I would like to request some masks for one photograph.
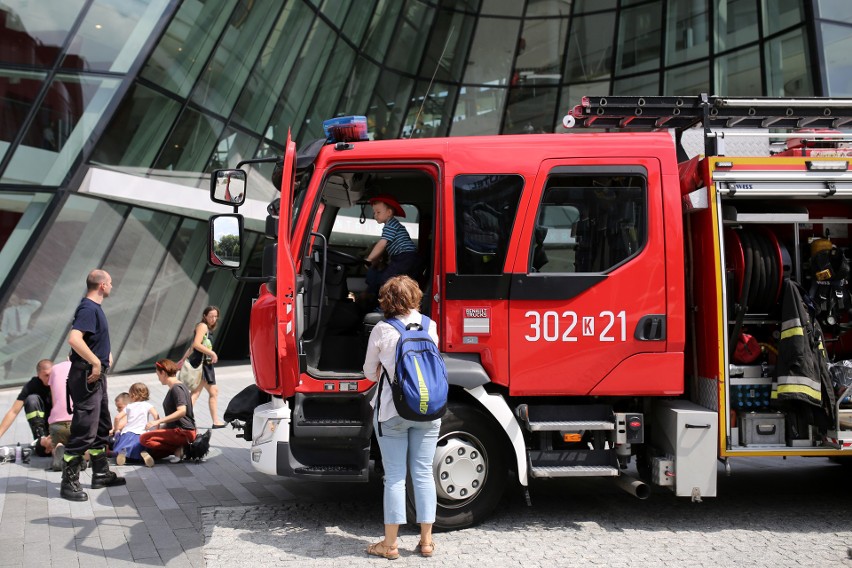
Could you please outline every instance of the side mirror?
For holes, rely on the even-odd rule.
[[[217,203],[234,206],[239,206],[243,204],[245,200],[246,180],[246,171],[238,169],[226,169],[222,170],[215,170],[211,175],[211,183],[210,194],[211,200]]]
[[[230,269],[241,269],[241,254],[243,230],[243,216],[236,214],[225,214],[211,217],[209,221],[208,256],[210,265]]]

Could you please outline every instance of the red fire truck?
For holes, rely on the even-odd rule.
[[[404,224],[419,247],[424,312],[436,322],[452,388],[434,463],[440,529],[467,527],[489,516],[511,479],[526,487],[531,478],[607,476],[641,499],[649,496],[651,483],[695,500],[715,496],[718,461],[757,456],[818,456],[840,459],[852,454],[852,410],[846,409],[852,376],[852,326],[848,285],[852,191],[848,137],[839,132],[852,121],[852,100],[696,97],[589,97],[566,117],[565,125],[605,130],[596,132],[368,141],[364,120],[337,120],[325,142],[300,155],[289,139],[281,166],[281,197],[270,206],[262,282],[251,312],[250,347],[256,385],[269,399],[249,411],[250,460],[258,471],[302,479],[365,481],[378,454],[371,423],[374,386],[362,373],[367,336],[382,314],[361,312],[356,300],[365,287],[362,256],[380,232],[364,209],[371,195],[390,194],[405,208]],[[211,264],[239,269],[241,256],[220,246],[241,236],[246,174],[239,168],[215,173],[210,197],[235,207],[235,213],[211,218]],[[725,149],[743,130],[764,132],[762,149],[752,157],[728,155]],[[696,131],[704,153],[689,161],[682,142]]]

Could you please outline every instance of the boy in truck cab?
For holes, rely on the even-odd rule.
[[[417,248],[406,229],[396,217],[405,217],[405,211],[396,199],[386,194],[381,194],[369,199],[375,221],[384,225],[381,237],[364,260],[371,265],[366,276],[367,287],[365,299],[370,309],[375,304],[379,288],[393,276],[406,275],[417,281],[420,262]],[[382,268],[379,263],[386,252],[389,259],[386,265]]]

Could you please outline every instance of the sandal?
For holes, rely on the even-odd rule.
[[[371,545],[366,550],[367,554],[385,558],[391,560],[399,558],[398,546],[389,547],[382,541]]]
[[[417,547],[422,557],[432,557],[435,547],[434,542],[424,543],[420,541]]]

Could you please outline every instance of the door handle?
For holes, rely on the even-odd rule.
[[[634,334],[635,339],[641,341],[662,341],[666,340],[666,316],[663,314],[650,314],[642,317],[637,324]]]

